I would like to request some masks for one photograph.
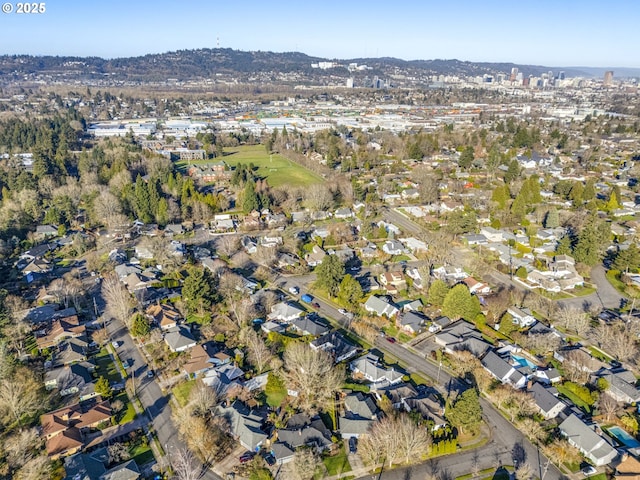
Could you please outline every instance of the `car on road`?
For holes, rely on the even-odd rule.
[[[147,373],[147,377],[149,378],[153,378],[154,376],[155,375],[153,370],[148,370]]]
[[[346,315],[348,313],[346,309],[342,308],[338,309],[338,312],[343,315]]]
[[[240,464],[241,463],[246,463],[252,460],[255,456],[255,452],[247,451],[239,457]]]
[[[353,454],[355,454],[357,451],[357,438],[355,437],[350,437],[349,440],[349,452]]]
[[[597,471],[594,466],[589,465],[581,469],[582,474],[586,477],[593,475],[597,473]]]
[[[306,303],[310,303],[313,301],[313,297],[311,295],[307,294],[303,294],[301,297],[301,300]]]
[[[299,288],[296,286],[292,286],[288,289],[290,293],[294,295],[298,295],[299,293]]]
[[[115,341],[111,342],[111,343],[114,349],[117,349],[119,346],[120,345],[118,341]]]
[[[393,337],[388,336],[387,335],[386,340],[391,343],[396,343],[396,339]]]
[[[123,368],[126,369],[130,367],[129,361],[127,360],[123,360],[122,363]]]
[[[311,304],[313,308],[318,309],[320,309],[320,304],[316,302],[314,302]]]

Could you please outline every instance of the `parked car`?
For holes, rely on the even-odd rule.
[[[122,363],[123,368],[126,369],[130,367],[129,361],[127,360],[123,360]]]
[[[275,457],[270,453],[268,453],[263,456],[263,457],[266,463],[270,466],[271,466],[275,465],[276,461]]]
[[[311,295],[307,294],[303,294],[301,297],[301,300],[306,303],[310,303],[313,301],[313,297]]]
[[[396,339],[393,337],[387,336],[386,338],[388,342],[392,343],[396,343]]]
[[[342,308],[341,308],[338,310],[340,314],[345,315],[348,313],[346,309]]]
[[[587,477],[593,475],[597,473],[597,471],[594,466],[588,465],[590,466],[583,467],[581,471],[585,477]]]
[[[299,288],[296,286],[292,286],[288,289],[290,293],[294,295],[298,295],[299,293]]]
[[[155,375],[153,370],[148,370],[147,373],[147,377],[149,378],[153,378],[154,376]]]
[[[255,452],[247,451],[239,457],[240,464],[241,463],[246,463],[252,460],[255,456]]]
[[[357,451],[357,438],[355,437],[351,437],[349,440],[349,452],[353,454],[355,454]]]
[[[111,342],[111,343],[114,349],[117,349],[119,347],[119,343],[118,341],[115,341]]]

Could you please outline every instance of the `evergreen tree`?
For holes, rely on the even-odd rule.
[[[637,270],[640,265],[640,250],[636,244],[637,243],[631,243],[627,249],[623,250],[619,250],[615,257],[613,264],[614,269],[626,273]]]
[[[510,198],[510,194],[508,186],[506,185],[501,185],[496,187],[493,192],[491,200],[497,203],[499,209],[501,210],[505,209]]]
[[[243,210],[245,213],[249,213],[254,210],[259,211],[260,209],[260,203],[259,198],[255,190],[255,184],[252,179],[245,184],[243,199]]]
[[[151,330],[151,325],[149,319],[144,315],[140,313],[136,313],[132,321],[130,332],[132,336],[137,337],[143,337],[149,334]]]
[[[572,242],[571,238],[568,234],[564,234],[558,242],[555,253],[558,255],[572,255]]]
[[[109,399],[112,395],[113,391],[107,378],[101,375],[95,382],[94,391],[99,395],[105,399]]]
[[[595,184],[595,180],[596,179],[590,178],[586,183],[582,196],[583,200],[587,202],[594,199],[596,197]]]
[[[428,293],[428,302],[431,304],[439,307],[443,305],[445,298],[449,292],[449,288],[445,282],[439,279],[437,279],[431,283]]]
[[[462,433],[465,431],[474,431],[482,422],[482,408],[480,404],[478,394],[474,388],[469,388],[460,394],[454,403],[446,411],[445,415],[448,421]]]
[[[476,296],[472,295],[466,285],[462,284],[457,284],[448,292],[444,300],[442,310],[444,315],[454,320],[462,318],[469,321],[474,321],[477,315],[481,313],[479,300]]]
[[[569,194],[569,198],[573,203],[574,206],[580,206],[583,202],[584,186],[583,188],[582,182],[577,181],[573,185]]]
[[[202,267],[191,267],[188,271],[188,277],[184,280],[182,292],[182,297],[189,313],[197,313],[201,315],[205,313],[211,306],[215,297],[213,287],[214,287],[210,272]]]
[[[348,307],[355,308],[363,297],[363,293],[361,285],[354,277],[349,274],[346,274],[340,283],[339,287],[338,298],[342,304]]]
[[[319,266],[315,269],[316,277],[316,284],[318,287],[326,289],[326,290],[330,296],[336,296],[339,290],[341,282],[345,274],[345,270],[344,265],[337,255],[327,255]]]
[[[470,167],[475,159],[474,150],[474,146],[467,146],[463,151],[459,159],[458,163],[460,167],[466,170]]]
[[[604,247],[608,239],[606,224],[598,221],[593,217],[583,228],[578,237],[574,251],[574,257],[576,261],[591,266],[596,265],[601,259],[604,252]]]
[[[555,228],[559,227],[560,224],[559,219],[559,214],[556,208],[551,208],[546,214],[545,216],[544,223],[545,228]]]
[[[520,176],[520,166],[517,160],[518,159],[514,159],[509,163],[507,172],[504,175],[504,182],[508,184]]]
[[[145,223],[150,223],[153,221],[153,217],[149,192],[146,183],[139,174],[136,180],[133,195],[134,193],[134,210],[138,219]]]

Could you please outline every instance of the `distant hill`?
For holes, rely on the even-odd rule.
[[[107,59],[96,57],[73,57],[10,55],[0,56],[0,79],[24,74],[48,74],[74,78],[109,76],[141,81],[161,81],[170,78],[181,80],[209,78],[217,74],[234,74],[247,78],[255,74],[275,73],[326,76],[348,76],[353,75],[346,68],[312,69],[311,64],[326,61],[334,61],[346,67],[350,63],[358,63],[372,68],[362,74],[383,75],[407,73],[437,75],[475,75],[509,73],[514,66],[525,75],[537,76],[551,70],[556,73],[562,70],[566,76],[599,77],[608,69],[600,68],[577,67],[555,68],[531,65],[521,65],[510,63],[481,63],[456,60],[414,60],[410,61],[394,58],[362,58],[338,60],[314,57],[298,52],[285,52],[281,53],[257,51],[252,52],[218,48],[208,49],[185,50],[127,58]],[[640,69],[613,69],[617,78],[625,76],[640,76]]]

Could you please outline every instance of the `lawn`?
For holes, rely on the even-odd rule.
[[[128,395],[124,392],[114,397],[113,401],[114,400],[118,400],[122,401],[125,406],[122,411],[117,414],[116,417],[119,425],[123,425],[129,422],[134,420],[136,416],[136,412],[133,404],[129,400]]]
[[[122,378],[108,352],[105,348],[102,348],[99,354],[94,359],[96,363],[97,367],[96,372],[98,376],[104,376],[108,379],[110,383],[118,383],[122,382]]]
[[[184,407],[188,402],[191,391],[195,385],[196,381],[194,380],[190,380],[179,384],[172,389],[173,394],[180,406]]]
[[[137,465],[141,466],[154,460],[154,455],[152,449],[148,445],[140,444],[130,449],[130,454],[132,459],[136,461]]]
[[[620,271],[611,269],[606,272],[606,277],[610,284],[617,290],[624,295],[626,289],[626,285],[620,280]]]
[[[262,144],[254,146],[243,146],[225,150],[225,155],[223,159],[229,166],[234,167],[240,163],[248,164],[253,163],[257,168],[256,175],[267,179],[269,186],[274,187],[286,186],[289,187],[305,187],[310,185],[324,182],[323,178],[307,169],[289,160],[278,154],[269,155]]]
[[[581,399],[572,392],[561,385],[555,385],[559,393],[566,397],[570,400],[577,406],[582,409],[587,413],[591,413],[591,407]]]
[[[266,400],[267,404],[271,407],[276,408],[281,406],[288,395],[286,387],[283,385],[269,385],[265,388]]]
[[[337,475],[341,473],[348,472],[352,470],[351,466],[348,460],[346,452],[344,446],[339,450],[338,455],[324,457],[323,462],[327,470],[328,475],[331,476]]]

